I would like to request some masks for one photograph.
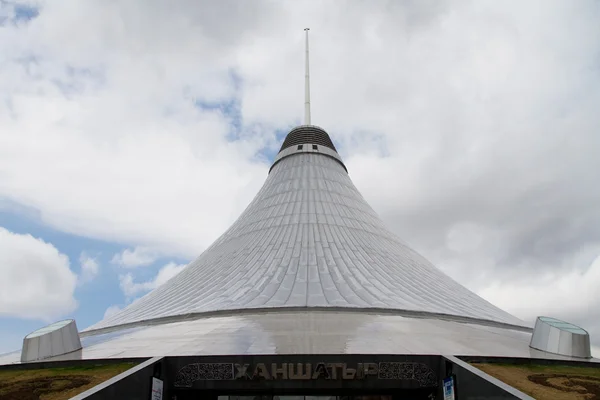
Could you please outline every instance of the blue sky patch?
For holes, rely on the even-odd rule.
[[[8,13],[4,12],[0,13],[0,22],[0,26],[9,24],[13,24],[26,23],[34,19],[39,16],[39,9],[34,7],[16,2],[9,1],[5,0],[0,0],[0,10],[10,10]],[[1,15],[6,13],[10,17],[2,17]]]
[[[130,246],[65,233],[54,229],[44,224],[35,210],[23,207],[17,207],[8,202],[4,201],[4,210],[0,209],[0,226],[14,233],[21,234],[27,234],[51,244],[60,252],[68,256],[70,263],[70,268],[74,273],[79,275],[81,271],[80,258],[82,252],[95,259],[99,265],[99,272],[92,282],[80,284],[75,288],[74,296],[78,303],[77,309],[72,313],[61,316],[60,319],[72,318],[76,320],[79,329],[83,329],[101,320],[107,308],[114,305],[124,307],[131,299],[126,298],[119,285],[119,276],[130,272],[134,277],[134,282],[138,283],[152,280],[156,275],[159,269],[170,262],[185,264],[188,260],[173,258],[160,258],[150,265],[132,269],[125,268],[111,263],[112,257]],[[19,319],[12,317],[0,317],[0,354],[19,348],[23,337],[30,332],[46,325],[48,322],[40,320]],[[136,297],[142,296],[146,292],[139,292]]]

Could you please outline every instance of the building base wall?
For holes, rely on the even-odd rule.
[[[453,384],[454,400],[471,399],[532,399],[517,390],[493,378],[454,356],[414,355],[368,355],[262,355],[159,357],[151,359],[75,397],[74,400],[162,399],[169,400],[211,399],[218,400],[304,400],[382,400],[410,399],[415,400],[446,399],[445,394],[449,376]],[[152,397],[154,388],[160,391],[161,396]]]

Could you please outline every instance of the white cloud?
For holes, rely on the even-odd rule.
[[[117,313],[121,310],[121,307],[117,305],[112,305],[107,308],[104,314],[103,319],[109,318]]]
[[[73,295],[77,279],[75,274],[70,270],[68,257],[60,252],[51,244],[35,238],[30,235],[17,234],[0,227],[0,283],[0,316],[8,316],[22,318],[40,319],[46,321],[50,321],[76,310],[77,303]]]
[[[84,252],[82,252],[79,259],[81,268],[81,271],[79,277],[79,283],[83,284],[87,283],[91,281],[98,275],[99,271],[99,265],[97,260],[88,255]]]
[[[265,147],[276,148],[274,129],[285,129],[301,121],[303,96],[303,27],[311,20],[312,121],[328,130],[341,151],[353,181],[389,226],[401,237],[462,283],[512,307],[494,294],[512,286],[534,291],[534,278],[547,275],[559,283],[582,284],[575,276],[586,267],[572,261],[581,248],[600,246],[600,187],[597,183],[600,113],[600,81],[596,54],[600,44],[600,11],[596,2],[583,0],[575,7],[563,1],[503,2],[482,1],[362,2],[321,2],[318,7],[304,2],[216,2],[181,1],[175,6],[161,2],[43,2],[40,16],[29,23],[0,29],[0,51],[6,61],[0,67],[0,198],[25,210],[34,210],[42,221],[62,231],[124,243],[134,248],[152,248],[160,254],[195,257],[226,229],[253,197],[267,175],[268,162],[255,155]],[[578,308],[590,324],[599,319],[598,311],[582,303]],[[561,312],[560,306],[534,301],[541,313]],[[220,111],[219,103],[235,109],[234,114]],[[195,100],[211,106],[200,110],[191,103]]]
[[[137,246],[134,250],[126,249],[122,253],[115,254],[111,262],[128,268],[134,268],[140,266],[146,266],[151,264],[157,260],[158,256],[157,252],[153,250],[146,247],[141,246]]]
[[[496,281],[484,289],[480,290],[479,294],[493,303],[527,320],[534,321],[537,316],[550,314],[555,317],[561,318],[574,323],[581,323],[586,328],[591,329],[595,326],[585,326],[590,312],[600,307],[600,298],[597,293],[600,285],[600,252],[597,252],[598,256],[587,268],[581,269],[574,265],[567,271],[550,269],[530,279],[505,283]]]
[[[164,29],[180,38],[176,47],[163,35],[156,35],[155,24],[162,20],[163,9],[157,2],[136,24],[125,27],[116,22],[138,14],[140,10],[126,6],[102,6],[46,2],[39,17],[23,28],[7,27],[0,32],[0,50],[12,61],[0,67],[0,92],[4,93],[6,101],[0,102],[0,173],[4,176],[0,185],[0,196],[38,210],[43,221],[61,230],[92,237],[140,244],[166,253],[193,256],[214,239],[246,205],[266,175],[267,166],[251,159],[265,141],[266,133],[259,127],[254,127],[252,139],[229,143],[231,117],[218,110],[202,110],[194,106],[193,101],[212,103],[230,100],[236,93],[232,65],[237,51],[213,42],[195,18],[214,23],[202,10],[177,9],[164,23]],[[77,38],[64,28],[64,23],[79,25]],[[234,31],[215,27],[209,33],[222,32],[226,37]],[[90,18],[90,23],[79,24],[80,18]],[[197,62],[209,55],[210,62]]]
[[[121,288],[124,294],[129,297],[132,297],[143,292],[152,290],[163,284],[183,270],[186,265],[182,264],[169,263],[160,269],[155,278],[149,281],[138,283],[134,282],[133,274],[129,273],[120,276],[119,279]]]

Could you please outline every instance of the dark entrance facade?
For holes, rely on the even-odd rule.
[[[214,395],[206,392],[193,394],[189,393],[181,395],[175,395],[177,400],[186,399],[233,400],[414,400],[426,399],[430,400],[438,398],[428,393],[426,394],[421,391],[401,391],[397,394],[361,394],[337,395],[311,394],[311,395],[277,394],[273,395],[261,394],[251,395],[253,394],[237,395]]]
[[[439,398],[429,391],[419,390],[414,391],[410,390],[400,390],[393,394],[361,394],[358,390],[358,393],[342,395],[338,395],[332,394],[328,395],[318,392],[306,395],[290,394],[254,394],[220,395],[207,392],[197,393],[184,393],[176,395],[172,398],[179,400],[196,400],[200,399],[219,400],[422,400],[431,400]]]
[[[257,355],[252,356],[192,357],[179,357],[169,360],[166,373],[171,399],[182,400],[200,399],[229,400],[357,400],[436,399],[441,391],[441,361],[439,356],[357,355]]]

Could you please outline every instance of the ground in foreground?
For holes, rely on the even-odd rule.
[[[10,370],[0,371],[0,399],[7,400],[66,400],[95,386],[133,367],[135,363],[121,363],[119,364],[84,366],[65,368],[57,368],[22,370]]]
[[[542,365],[519,365],[497,364],[477,364],[473,365],[490,375],[537,399],[568,400],[587,400],[600,399],[600,368]]]

